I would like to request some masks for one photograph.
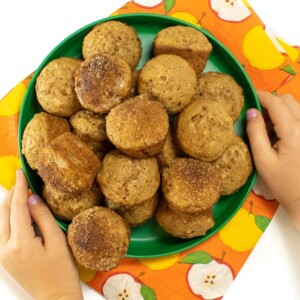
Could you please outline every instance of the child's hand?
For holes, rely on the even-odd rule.
[[[271,144],[263,117],[256,109],[249,109],[247,113],[248,124],[247,129],[253,156],[256,167],[259,173],[275,197],[284,207],[299,230],[300,230],[300,104],[290,95],[275,96],[270,93],[259,91],[258,94],[261,104],[267,111],[274,126],[274,130],[278,139],[274,145]]]
[[[28,189],[27,182],[22,170],[17,171],[17,179],[15,187],[8,193],[0,205],[0,262],[7,271],[36,299],[82,299],[82,295],[77,271],[67,244],[65,236],[61,230],[47,207],[39,197],[35,195],[28,197]],[[32,225],[32,220],[37,224],[40,230],[42,237],[37,237]]]

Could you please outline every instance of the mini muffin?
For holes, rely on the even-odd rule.
[[[150,59],[143,67],[139,76],[138,87],[139,94],[145,94],[152,99],[161,102],[166,108],[169,113],[174,114],[180,112],[186,105],[190,103],[196,92],[197,77],[195,72],[186,60],[176,55],[170,54],[162,54]]]
[[[97,180],[104,195],[118,206],[130,206],[139,204],[154,196],[160,185],[160,177],[157,160],[155,157],[139,159],[132,158],[116,150],[112,150],[104,157],[100,171],[97,176]]]
[[[219,103],[210,99],[199,99],[194,101],[181,112],[176,121],[176,141],[183,152],[192,157],[207,161],[212,161],[220,157],[232,141],[234,137],[234,131],[232,118],[229,115],[225,108]]]
[[[22,139],[22,154],[24,154],[29,165],[33,170],[37,170],[38,159],[40,151],[52,140],[58,136],[65,132],[69,132],[70,128],[69,124],[66,119],[56,117],[44,112],[42,112],[34,115],[34,116],[27,124],[24,131]]]
[[[204,211],[211,207],[216,203],[220,196],[219,177],[216,168],[210,163],[191,158],[177,158],[171,163],[169,167],[164,170],[162,178],[162,188],[163,194],[169,208],[177,212],[188,213],[199,213]]]
[[[162,148],[159,153],[158,152],[157,158],[161,172],[165,167],[168,167],[172,161],[176,159],[178,156],[178,150],[173,140],[172,133],[171,135],[171,130],[170,127],[167,135],[166,140]]]
[[[120,215],[127,220],[127,221],[131,227],[139,226],[141,225],[150,219],[151,219],[154,214],[155,213],[158,202],[158,193],[155,193],[154,196],[139,204],[131,206],[125,207],[127,206],[121,206],[117,205],[112,201],[108,199],[105,199],[106,204],[109,208],[113,209]]]
[[[183,239],[187,239],[191,238],[205,235],[208,230],[213,227],[215,223],[213,218],[212,209],[210,208],[200,213],[196,214],[183,213],[181,212],[170,210],[167,205],[166,201],[162,200],[159,205],[156,214],[156,219],[159,225],[167,232],[172,235]]]
[[[151,156],[157,154],[161,149],[165,142],[169,126],[169,122],[168,115],[163,105],[156,101],[150,100],[143,96],[138,96],[136,97],[125,101],[112,109],[107,116],[106,121],[106,125],[107,135],[110,141],[115,145],[117,149],[133,157],[140,158]]]
[[[200,75],[197,80],[197,95],[205,98],[209,98],[219,102],[223,106],[225,107],[235,123],[236,119],[237,120],[244,106],[244,100],[243,91],[241,87],[237,83],[230,75],[224,73],[212,72],[205,72]]]
[[[58,190],[49,185],[45,184],[43,188],[42,194],[48,206],[55,217],[62,220],[66,221],[70,221],[77,215],[81,212],[91,207],[100,205],[102,195],[100,190],[95,183],[90,189],[88,189],[81,193],[75,194],[71,194],[64,192]]]
[[[90,148],[77,137],[71,133],[67,132],[52,140],[40,153],[38,163],[38,172],[45,184],[50,185],[59,190],[64,192],[73,193],[82,192],[90,188],[100,168],[100,161]]]
[[[135,69],[139,62],[142,52],[141,42],[134,28],[127,24],[123,23],[119,21],[106,21],[108,22],[101,23],[97,25],[85,36],[82,47],[82,51],[84,59],[88,59],[95,54],[103,53],[116,57],[121,58],[128,63],[132,70]]]
[[[82,61],[78,59],[63,57],[54,60],[48,63],[37,77],[35,86],[36,90],[37,100],[44,109],[46,111],[51,114],[62,117],[69,117],[82,108],[74,90],[74,82],[75,84],[74,74],[80,66]]]
[[[158,33],[154,41],[153,46],[153,51],[154,55],[167,54],[174,54],[180,56],[188,61],[197,74],[200,74],[204,68],[207,62],[209,56],[212,51],[212,46],[204,34],[197,30],[191,27],[187,26],[178,25],[176,26],[172,26],[165,28]]]
[[[67,236],[68,242],[75,258],[80,264],[89,269],[100,271],[107,271],[118,266],[121,259],[127,252],[130,239],[130,228],[128,224],[124,219],[111,209],[99,206],[94,207],[86,210],[77,215],[69,226]]]
[[[70,123],[73,130],[73,134],[77,136],[93,150],[96,154],[101,156],[110,150],[111,150],[112,146],[107,136],[106,131],[106,123],[105,116],[86,110],[81,110],[73,115],[70,119]]]
[[[237,191],[240,187],[244,185],[251,174],[253,170],[252,161],[250,153],[248,147],[240,137],[236,136],[235,137],[232,143],[225,151],[220,158],[213,162],[220,176],[220,190],[222,195],[228,195],[233,193]]]
[[[130,67],[123,59],[102,54],[97,54],[83,62],[75,74],[75,91],[80,102],[83,108],[90,110],[96,113],[107,113],[112,108],[121,102],[127,96],[131,89],[132,79],[132,75]]]

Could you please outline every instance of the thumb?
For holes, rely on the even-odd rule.
[[[37,225],[46,244],[54,239],[58,238],[62,235],[62,231],[56,221],[51,212],[47,206],[44,202],[38,195],[34,194],[35,195],[31,195],[28,199],[28,205],[30,213],[30,214],[33,220]]]
[[[252,152],[255,164],[258,170],[260,170],[266,166],[271,167],[270,162],[274,159],[276,155],[271,145],[270,139],[269,139],[267,131],[265,122],[261,114],[257,109],[252,108],[247,111],[247,132]]]

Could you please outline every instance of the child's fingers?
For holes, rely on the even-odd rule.
[[[10,209],[11,201],[13,193],[13,189],[10,190],[10,191],[6,193],[0,204],[0,245],[4,245],[9,239],[10,235]]]
[[[31,220],[29,212],[27,205],[28,191],[28,186],[27,181],[24,174],[21,169],[17,171],[17,176],[16,183],[12,197],[10,209],[10,221],[11,237],[19,239],[20,238],[24,238],[28,232],[27,229],[31,227]]]
[[[297,120],[300,120],[300,103],[296,100],[295,99],[292,95],[288,94],[285,94],[280,96],[285,103],[287,105],[291,112]]]
[[[270,93],[262,91],[257,91],[258,97],[259,95],[260,102],[263,107],[267,109],[269,115],[271,120],[274,125],[274,128],[278,137],[281,138],[284,136],[288,136],[292,129],[295,125],[293,120],[295,120],[294,116],[289,108],[283,100],[279,96],[275,96]]]
[[[54,240],[63,236],[63,234],[60,228],[56,222],[51,212],[47,206],[41,198],[37,195],[33,195],[28,198],[28,205],[32,218],[37,225],[43,238],[46,247],[54,241]]]
[[[247,131],[254,160],[257,168],[264,168],[261,166],[268,164],[276,158],[276,154],[273,149],[270,142],[266,128],[266,126],[263,118],[259,111],[253,108],[247,111],[247,121],[248,119],[247,127]]]

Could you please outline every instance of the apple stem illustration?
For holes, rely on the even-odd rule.
[[[254,203],[252,199],[250,202],[249,216],[251,214],[255,215],[254,214],[252,210],[253,206]]]
[[[202,28],[202,24],[201,23],[203,19],[206,15],[206,12],[202,12],[201,16],[200,17],[197,22]]]

